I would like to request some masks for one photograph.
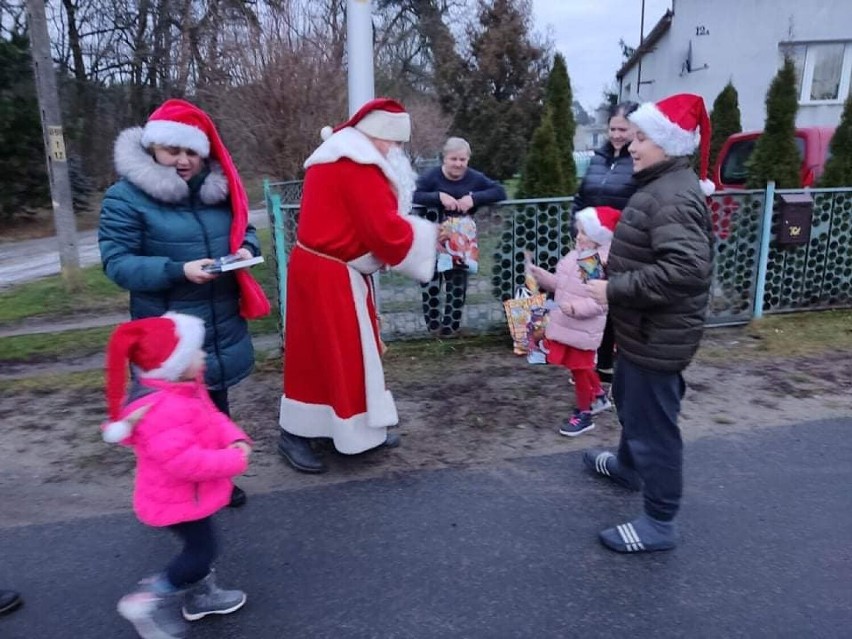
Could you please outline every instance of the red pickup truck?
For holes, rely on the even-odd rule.
[[[757,140],[762,134],[761,130],[734,134],[727,139],[720,150],[715,169],[714,178],[717,190],[727,190],[744,189],[747,179],[746,163],[754,149]],[[796,130],[796,143],[802,159],[800,186],[805,187],[813,186],[821,174],[829,154],[829,143],[835,131],[835,127],[805,127]]]

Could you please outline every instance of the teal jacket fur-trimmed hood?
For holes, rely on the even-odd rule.
[[[130,292],[130,314],[133,319],[158,316],[170,311],[193,315],[205,320],[206,333],[204,348],[207,354],[206,384],[214,390],[230,387],[249,375],[254,365],[254,353],[246,321],[240,314],[238,285],[233,273],[226,273],[205,284],[194,284],[186,279],[183,269],[185,262],[206,258],[216,258],[229,253],[229,234],[232,220],[227,182],[217,163],[212,160],[193,180],[185,181],[172,168],[159,165],[141,143],[142,128],[131,128],[121,133],[115,144],[115,166],[120,179],[107,190],[103,200],[99,226],[99,245],[104,271],[109,279]],[[243,245],[255,255],[261,254],[254,226],[248,225]]]

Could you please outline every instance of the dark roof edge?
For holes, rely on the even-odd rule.
[[[619,70],[616,74],[616,79],[621,80],[630,70],[647,52],[651,50],[654,46],[670,28],[673,17],[673,12],[669,8],[644,39],[641,45],[635,51]]]

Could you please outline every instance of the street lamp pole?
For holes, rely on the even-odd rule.
[[[347,0],[347,45],[348,67],[348,99],[349,115],[353,114],[366,102],[375,97],[374,80],[372,5],[372,0]]]
[[[644,38],[644,29],[645,7],[645,0],[641,0],[640,35],[639,44],[637,51],[639,55],[638,59],[637,76],[637,84],[636,88],[637,94],[637,98],[641,98],[641,84],[642,58],[644,54],[642,50],[642,46]]]

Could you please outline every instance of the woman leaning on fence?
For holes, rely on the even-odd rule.
[[[466,222],[464,234],[466,243],[474,243],[477,239],[473,217],[479,207],[506,199],[506,192],[502,185],[468,166],[471,150],[467,140],[451,136],[444,145],[442,155],[442,165],[427,172],[418,179],[414,196],[414,204],[438,210],[437,222],[442,225]],[[452,265],[444,269],[440,262],[432,280],[423,286],[422,295],[424,319],[430,332],[447,336],[454,335],[459,331],[468,283],[469,267],[463,260],[452,260]],[[440,298],[444,288],[444,309],[442,313]]]

